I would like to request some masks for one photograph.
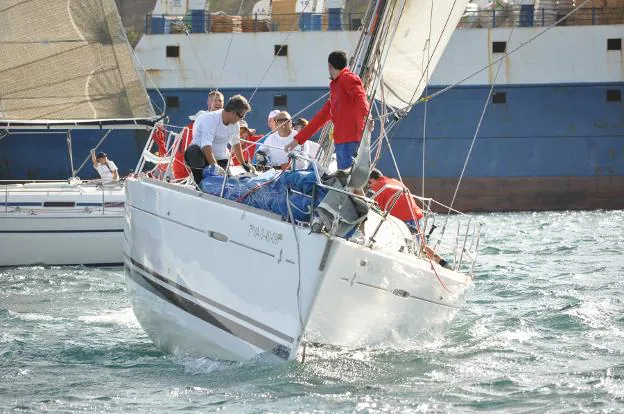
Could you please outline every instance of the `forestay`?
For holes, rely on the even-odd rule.
[[[138,70],[139,66],[128,42],[114,0],[3,0],[0,5],[0,102],[0,126],[47,125],[90,125],[147,124],[156,117]]]
[[[383,38],[381,50],[386,50],[388,54],[386,59],[381,82],[377,95],[379,99],[383,98],[386,104],[398,108],[404,107],[419,99],[454,31],[455,27],[466,7],[468,0],[396,0],[387,6],[388,13],[385,21],[392,23],[388,27],[397,27],[395,35]]]

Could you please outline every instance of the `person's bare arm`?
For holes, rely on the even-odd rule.
[[[202,152],[208,164],[212,165],[217,164],[217,162],[213,154],[212,147],[211,145],[207,145],[203,147],[202,148]]]
[[[243,156],[241,144],[239,143],[232,145],[232,151],[241,165],[245,163],[246,162]]]

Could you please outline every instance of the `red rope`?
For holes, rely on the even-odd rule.
[[[421,248],[425,255],[428,259],[431,267],[437,279],[443,288],[448,292],[452,294],[453,292],[448,288],[444,282],[440,277],[435,268],[432,258],[427,253],[426,249],[427,245],[423,229],[421,229],[419,219],[418,221],[414,215],[414,211],[411,209],[412,218],[416,224],[417,231],[420,236],[421,244]],[[405,187],[407,193],[410,198],[412,197],[411,193],[407,187]]]
[[[292,162],[290,159],[286,167],[275,176],[275,177],[268,181],[257,186],[246,193],[237,199],[236,202],[239,202],[246,198],[247,196],[261,188],[266,185],[274,181],[282,175],[290,166]]]

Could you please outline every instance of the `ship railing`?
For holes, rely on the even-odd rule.
[[[123,182],[111,183],[104,183],[98,179],[78,182],[80,185],[66,185],[72,183],[72,179],[66,181],[58,180],[0,180],[0,187],[3,195],[1,203],[4,214],[16,213],[34,215],[42,215],[48,213],[59,213],[82,212],[105,215],[111,213],[110,209],[124,207],[124,201],[120,202],[117,198],[111,200],[108,195],[109,190],[118,190],[123,188]],[[66,199],[74,195],[81,196],[87,194],[86,189],[95,189],[98,195],[98,202],[86,202],[77,198],[73,200]],[[19,196],[39,195],[43,197],[57,196],[61,194],[66,197],[61,200],[45,200],[19,201],[15,198]],[[60,183],[65,185],[55,189],[51,186]]]
[[[374,200],[381,194],[386,191],[392,192],[384,211],[381,212],[383,219],[369,237],[373,241],[382,224],[396,207],[402,196],[411,197],[420,208],[424,217],[418,221],[417,216],[412,218],[414,226],[410,228],[414,235],[413,240],[407,240],[410,252],[422,258],[432,260],[444,259],[452,270],[472,275],[478,254],[478,250],[481,228],[481,223],[473,217],[443,204],[433,199],[412,195],[406,187],[387,183],[370,196],[370,200]],[[447,211],[444,226],[435,223],[441,219],[436,211]]]
[[[421,207],[424,216],[422,222],[423,232],[427,243],[439,256],[447,261],[454,270],[472,275],[477,258],[481,234],[482,223],[473,215],[469,215],[442,203],[432,198],[410,195]]]
[[[274,13],[270,15],[264,14],[252,14],[236,16],[226,15],[221,12],[217,13],[208,13],[201,10],[192,10],[184,15],[164,14],[147,14],[145,20],[145,34],[207,33],[268,32],[313,31],[356,31],[361,29],[365,13],[343,12],[332,9],[322,13],[307,13],[297,14],[293,13],[285,14]]]
[[[574,8],[570,6],[558,5],[554,7],[542,7],[530,5],[500,5],[495,2],[496,6],[485,9],[467,9],[458,24],[458,29],[475,28],[520,27],[540,27],[551,26],[571,12]],[[559,23],[558,26],[599,25],[624,24],[624,7],[582,7]]]
[[[322,13],[284,14],[255,14],[232,16],[221,13],[207,13],[203,10],[192,10],[184,15],[162,14],[147,14],[145,20],[145,33],[150,34],[260,32],[321,31],[360,31],[365,14],[331,9]],[[542,7],[531,5],[503,5],[494,2],[496,6],[483,9],[466,9],[457,27],[457,29],[511,27],[543,27],[552,25],[573,10],[572,6],[557,5],[553,7]],[[624,7],[597,7],[587,6],[580,9],[557,24],[561,26],[596,25],[624,24]]]

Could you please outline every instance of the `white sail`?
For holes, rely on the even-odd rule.
[[[381,48],[388,51],[381,82],[377,94],[378,99],[383,98],[386,104],[399,108],[404,107],[419,99],[463,13],[469,0],[399,0],[387,6],[388,13],[386,21],[393,22],[399,21],[394,36],[385,38],[386,44]]]
[[[139,65],[133,55],[125,34],[114,0],[3,0],[0,5],[0,119],[1,126],[77,124],[116,124],[123,120],[139,123],[155,118],[155,114],[139,73]]]

